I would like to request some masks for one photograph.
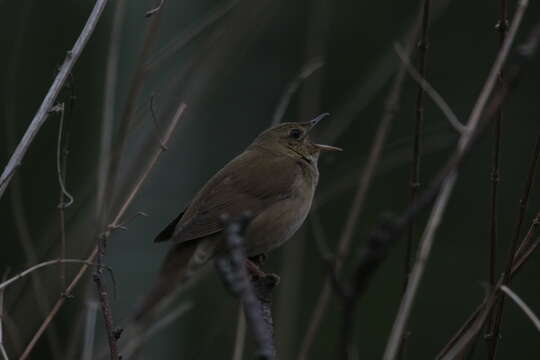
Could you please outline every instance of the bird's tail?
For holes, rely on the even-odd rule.
[[[177,244],[169,251],[163,263],[157,283],[143,301],[142,305],[136,313],[134,320],[139,323],[148,321],[157,313],[159,309],[165,306],[168,301],[172,300],[173,296],[177,289],[182,288],[191,277],[189,273],[193,273],[194,267],[199,267],[205,264],[193,264],[192,260],[199,244],[199,241],[188,241],[188,242]]]

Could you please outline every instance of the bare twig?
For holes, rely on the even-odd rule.
[[[503,109],[501,104],[501,108],[498,110],[495,125],[492,162],[491,181],[490,222],[489,269],[489,280],[492,287],[495,283],[496,254],[497,232],[497,209],[498,187],[500,179],[500,149],[503,113]],[[501,17],[496,27],[499,32],[499,37],[500,45],[502,48],[508,29],[508,7],[507,0],[501,0]],[[499,74],[498,83],[499,88],[504,87],[504,80],[502,69]]]
[[[431,5],[431,0],[423,0],[421,28],[417,43],[417,63],[418,71],[410,65],[400,48],[396,44],[396,50],[402,61],[405,62],[408,73],[412,75],[418,75],[412,77],[418,82],[417,94],[415,104],[415,117],[412,154],[412,160],[409,181],[410,197],[409,204],[415,199],[421,185],[420,178],[420,168],[422,153],[422,136],[424,124],[424,98],[426,80],[426,64],[427,50],[429,46],[430,9]],[[404,271],[404,290],[407,286],[413,260],[412,256],[414,245],[415,222],[413,220],[409,225],[408,229]],[[433,90],[430,94],[434,94]]]
[[[65,208],[69,207],[73,202],[74,200],[73,196],[67,191],[65,184],[66,179],[67,157],[68,152],[67,147],[67,141],[63,152],[62,149],[62,140],[64,124],[64,119],[66,110],[64,102],[53,107],[53,111],[61,112],[60,119],[57,143],[56,163],[57,173],[60,190],[58,208],[59,212],[60,238],[60,253],[59,257],[63,259],[66,258],[66,242],[65,219]],[[62,289],[66,288],[66,268],[64,263],[60,267],[60,278]]]
[[[34,138],[46,120],[51,109],[58,95],[69,75],[73,67],[82,53],[98,22],[107,3],[107,0],[96,0],[94,7],[82,31],[72,49],[67,52],[66,57],[55,79],[33,119],[4,169],[0,178],[0,198],[2,197],[16,169],[21,163]]]
[[[61,103],[54,106],[51,110],[51,112],[60,112],[60,117],[59,128],[57,142],[56,162],[56,166],[58,181],[61,190],[62,196],[67,198],[67,202],[61,201],[58,206],[64,208],[71,206],[74,200],[73,196],[67,191],[64,180],[64,176],[62,166],[62,140],[64,123],[65,111],[65,104]]]
[[[425,267],[433,242],[435,234],[453,189],[457,175],[455,170],[445,180],[434,206],[424,233],[422,237],[421,243],[405,294],[400,306],[383,358],[387,360],[395,359],[407,322]],[[467,122],[467,131],[461,135],[457,148],[458,154],[463,154],[470,146],[473,139],[473,134],[477,128],[490,98],[501,70],[507,58],[524,14],[528,4],[528,0],[521,0],[517,9],[508,35],[499,53]]]
[[[216,266],[223,280],[232,293],[240,297],[242,302],[246,319],[253,334],[256,345],[256,354],[259,359],[276,360],[276,352],[273,337],[273,323],[271,309],[271,291],[277,284],[277,276],[269,274],[259,278],[252,277],[250,282],[246,265],[247,258],[243,246],[245,229],[249,221],[249,217],[245,216],[238,219],[224,219],[227,225],[226,230],[226,244],[228,253],[216,259]]]
[[[133,187],[111,223],[105,232],[105,236],[109,237],[111,232],[121,226],[120,221],[136,196],[140,190],[146,179],[154,167],[157,163],[160,156],[164,150],[160,146],[156,151],[147,165],[146,169]],[[57,301],[54,306],[29,343],[26,347],[20,359],[23,360],[27,358],[41,336],[60,309],[65,302],[66,296],[62,296]],[[167,145],[182,116],[186,108],[185,104],[181,102],[163,138],[163,143]],[[70,294],[75,286],[76,286],[88,268],[88,264],[84,264],[74,278],[65,290],[66,295]],[[98,250],[97,245],[85,261],[92,262],[97,255]]]
[[[462,134],[466,129],[452,109],[444,99],[421,75],[412,65],[409,60],[405,55],[403,48],[396,42],[395,47],[396,52],[400,58],[406,65],[408,73],[419,85],[423,90],[433,101],[443,113],[451,125],[458,133]]]
[[[538,331],[540,331],[540,320],[534,313],[526,303],[513,291],[508,287],[504,285],[503,285],[499,288],[505,293],[514,301],[527,316],[531,321]]]
[[[496,254],[497,234],[498,228],[497,224],[498,186],[500,178],[500,154],[501,138],[503,115],[502,105],[496,116],[497,116],[494,131],[494,138],[492,154],[491,176],[490,178],[491,186],[490,203],[489,224],[490,228],[489,243],[489,258],[488,269],[489,283],[492,288],[495,284],[496,278]],[[503,44],[508,30],[508,7],[507,0],[500,0],[500,18],[495,28],[499,33],[500,48]],[[493,328],[495,321],[495,312],[490,315],[487,325],[484,338],[488,346],[489,358],[493,358],[496,350],[496,344],[492,343],[497,341],[492,335]],[[498,78],[498,85],[500,89],[504,86],[504,77],[502,69]]]
[[[87,266],[91,265],[95,266],[96,264],[88,260],[72,259],[54,259],[37,264],[8,279],[0,283],[0,290],[1,290],[12,284],[14,282],[23,278],[27,276],[38,269],[52,265],[67,263],[75,263],[84,264]]]
[[[160,11],[163,5],[165,0],[160,0],[159,4],[152,9],[148,11],[145,13],[145,17],[150,17],[156,13]]]
[[[318,70],[324,65],[324,61],[319,58],[315,58],[305,65],[303,67],[300,72],[288,85],[285,91],[282,95],[272,118],[271,126],[277,125],[282,122],[287,109],[291,99],[294,94],[298,89],[304,80],[311,76],[314,72]]]
[[[97,255],[97,265],[95,273],[93,275],[93,279],[96,285],[101,311],[103,315],[104,326],[106,331],[110,354],[110,360],[118,360],[121,358],[119,355],[117,343],[121,335],[122,329],[118,329],[114,328],[112,312],[107,290],[102,280],[103,274],[103,259],[105,255],[105,248],[107,239],[104,234],[97,238],[97,246],[98,250]]]

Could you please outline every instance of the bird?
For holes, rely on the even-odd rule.
[[[281,123],[261,132],[248,147],[209,179],[183,211],[156,236],[155,242],[171,242],[172,246],[164,260],[156,283],[142,303],[134,319],[143,319],[157,310],[170,295],[190,281],[205,265],[225,250],[225,227],[222,216],[237,217],[249,212],[251,219],[245,231],[244,249],[247,257],[263,256],[288,241],[300,227],[308,215],[319,179],[318,160],[321,152],[342,151],[338,147],[313,143],[309,133],[329,113],[324,113],[309,121]]]

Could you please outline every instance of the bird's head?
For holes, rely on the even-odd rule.
[[[310,138],[309,133],[329,113],[324,113],[309,121],[296,123],[283,123],[268,129],[260,134],[255,140],[253,144],[266,148],[274,152],[304,159],[311,163],[316,164],[321,151],[341,151],[342,149],[334,146],[324,145],[314,143]]]

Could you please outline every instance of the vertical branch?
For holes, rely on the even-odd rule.
[[[492,291],[496,281],[496,257],[497,233],[498,229],[497,222],[498,186],[500,179],[500,147],[502,131],[503,111],[503,103],[497,112],[496,116],[492,154],[491,177],[491,189],[489,229],[490,233],[489,238],[489,257],[488,272],[490,289],[491,287]],[[508,28],[508,7],[507,0],[500,0],[500,18],[495,27],[499,34],[499,49],[503,45]],[[490,342],[494,341],[491,335],[494,317],[490,316],[487,324],[485,338],[488,344],[488,349],[492,348]],[[504,85],[503,69],[501,70],[498,77],[498,88],[501,89]]]
[[[425,91],[423,86],[419,82],[418,86],[415,107],[415,121],[413,143],[412,161],[409,186],[410,188],[410,202],[414,201],[421,185],[420,180],[420,164],[422,152],[422,132],[424,120],[424,99]],[[430,21],[430,12],[431,0],[424,0],[422,18],[421,33],[417,45],[418,51],[417,70],[421,78],[425,80],[426,68],[426,57],[429,44],[428,36]],[[411,266],[412,257],[414,232],[414,221],[408,226],[407,238],[407,242],[404,273],[405,273],[404,287],[406,287]]]
[[[490,287],[495,284],[496,253],[497,233],[497,209],[498,187],[500,179],[500,148],[503,114],[503,103],[497,112],[496,117],[494,133],[494,140],[492,154],[491,189],[490,216],[490,224],[489,279]],[[501,0],[501,17],[495,28],[499,31],[499,35],[500,47],[504,42],[508,28],[508,11],[507,0]],[[503,71],[501,70],[498,77],[498,88],[502,88],[504,85]]]
[[[103,316],[109,347],[111,360],[119,360],[120,358],[118,351],[117,341],[120,337],[122,329],[114,329],[112,311],[107,290],[103,282],[103,272],[104,268],[103,259],[105,255],[106,242],[108,237],[104,233],[97,238],[97,267],[93,277],[97,289],[100,306]]]
[[[59,213],[60,239],[60,254],[59,258],[66,259],[66,242],[65,219],[65,214],[64,209],[71,205],[74,199],[71,194],[67,192],[65,184],[67,163],[67,143],[62,151],[62,139],[64,126],[65,108],[65,104],[63,103],[56,106],[55,107],[60,114],[60,119],[57,143],[56,163],[58,180],[60,189],[59,194],[59,202],[57,206]],[[60,279],[62,291],[66,288],[66,268],[65,264],[61,264],[60,269]]]
[[[422,135],[424,119],[424,104],[425,90],[421,83],[418,84],[415,106],[415,119],[412,154],[412,162],[410,176],[410,197],[409,204],[414,201],[421,186],[420,177],[420,167],[422,152]],[[427,50],[429,46],[429,40],[428,36],[429,32],[431,0],[424,0],[422,15],[421,31],[417,45],[418,52],[417,61],[418,73],[422,79],[426,79],[426,62]],[[414,235],[415,223],[414,220],[408,225],[404,270],[404,279],[403,292],[406,289],[411,269],[413,249],[414,249]],[[407,334],[404,334],[400,350],[401,352],[405,351],[405,343]]]

